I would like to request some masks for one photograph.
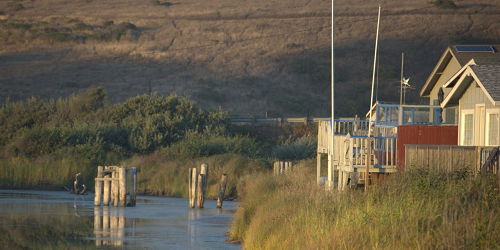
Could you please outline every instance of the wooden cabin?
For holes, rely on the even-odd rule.
[[[366,171],[368,167],[371,179],[382,178],[384,174],[404,171],[404,145],[399,144],[398,141],[407,142],[418,141],[418,138],[422,138],[422,142],[428,144],[443,143],[442,139],[436,141],[434,137],[424,135],[438,133],[451,134],[452,138],[447,139],[444,144],[452,144],[456,142],[456,134],[457,128],[454,124],[450,126],[441,124],[440,116],[441,106],[427,105],[400,105],[376,103],[372,109],[372,122],[365,120],[356,120],[336,119],[331,127],[331,119],[319,120],[318,137],[317,180],[321,184],[321,154],[328,154],[328,172],[325,179],[328,186],[333,187],[338,183],[338,188],[342,189],[348,185],[364,184],[366,179]],[[400,135],[399,129],[403,129],[404,133]],[[367,136],[371,128],[370,137]],[[407,128],[417,128],[412,130]],[[399,157],[403,161],[398,161]]]
[[[429,105],[404,105],[375,103],[366,116],[372,115],[372,120],[358,120],[338,119],[333,121],[326,119],[319,121],[318,137],[317,178],[319,184],[324,178],[328,188],[333,188],[337,182],[340,191],[348,185],[364,184],[367,178],[366,169],[368,168],[371,177],[382,174],[406,170],[408,163],[415,161],[419,164],[426,164],[431,167],[443,167],[450,170],[455,166],[468,166],[474,171],[479,170],[491,157],[490,152],[500,152],[494,149],[500,145],[500,61],[499,45],[457,45],[448,47],[443,54],[427,80],[420,93],[421,98],[429,98]],[[321,173],[321,154],[328,154],[328,173]],[[413,151],[406,157],[409,147]]]

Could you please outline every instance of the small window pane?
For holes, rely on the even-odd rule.
[[[489,122],[488,141],[488,145],[494,146],[492,145],[498,145],[498,137],[499,119],[499,115],[497,114],[489,114]]]
[[[468,146],[472,146],[473,144],[473,114],[465,114],[464,117],[464,124],[463,133],[464,131],[463,140],[463,145]]]

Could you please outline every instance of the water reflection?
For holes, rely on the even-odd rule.
[[[23,203],[12,201],[7,197],[2,197],[2,202],[0,202],[0,235],[1,249],[86,249],[92,247],[91,243],[84,238],[92,236],[92,223],[89,217],[83,217],[75,216],[76,208],[69,205],[70,204],[40,202],[32,197],[22,197]]]
[[[95,244],[97,247],[102,246],[123,246],[125,239],[125,229],[127,226],[134,228],[135,226],[135,218],[125,218],[120,208],[113,208],[105,206],[101,209],[100,207],[96,207],[94,211],[94,226]]]
[[[215,201],[206,201],[206,209],[189,209],[187,199],[155,197],[142,198],[137,207],[127,208],[105,206],[95,207],[93,196],[78,196],[64,192],[0,190],[0,249],[152,249],[240,249],[240,246],[226,243],[226,238],[225,234],[234,212],[235,204],[227,203],[229,209],[210,209],[216,205]]]
[[[195,220],[197,220],[201,215],[200,209],[196,209],[188,208],[189,210],[187,227],[188,229],[189,241],[191,246],[194,246],[194,244],[198,234],[200,233],[199,231],[199,227],[195,225]]]

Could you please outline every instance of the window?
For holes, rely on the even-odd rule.
[[[449,124],[456,124],[455,121],[455,109],[453,108],[449,108],[445,109],[446,113],[445,111],[446,116],[445,114],[445,119],[444,123]]]
[[[499,114],[498,110],[488,110],[487,113],[487,122],[486,127],[487,125],[486,131],[487,135],[486,137],[488,146],[495,146],[499,145]]]
[[[460,143],[464,146],[472,146],[474,141],[473,140],[474,125],[473,114],[473,110],[464,110],[462,113],[462,125],[461,123],[462,131],[461,135],[462,143]]]

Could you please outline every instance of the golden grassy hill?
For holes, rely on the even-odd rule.
[[[103,86],[108,90],[111,103],[121,102],[134,95],[158,91],[166,95],[172,92],[188,96],[205,108],[223,107],[234,116],[253,115],[263,117],[267,112],[269,116],[329,116],[330,98],[330,82],[331,1],[321,0],[254,1],[238,0],[146,0],[142,1],[122,0],[6,0],[0,2],[0,102],[23,100],[32,95],[48,98],[55,98],[83,90],[91,86]],[[458,8],[454,10],[438,9],[426,1],[386,0],[382,2],[382,18],[380,35],[379,100],[399,102],[399,85],[401,53],[405,52],[405,75],[417,89],[408,94],[407,102],[419,102],[418,89],[422,86],[447,45],[470,43],[500,43],[500,3],[495,0],[483,0],[455,1]],[[335,19],[336,113],[343,115],[364,114],[369,105],[377,11],[379,3],[359,0],[337,0],[335,4]]]

